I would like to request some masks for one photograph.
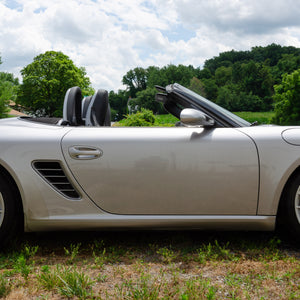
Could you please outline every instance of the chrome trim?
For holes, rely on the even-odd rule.
[[[1,226],[4,218],[5,208],[4,201],[1,191],[0,194],[0,228]]]
[[[76,159],[85,160],[89,160],[99,158],[103,155],[103,151],[102,150],[95,147],[87,146],[73,146],[69,147],[69,153],[71,157],[71,158]]]

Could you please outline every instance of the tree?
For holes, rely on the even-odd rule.
[[[23,84],[21,84],[18,92],[17,103],[22,105],[28,109],[32,113],[36,115],[54,117],[61,117],[65,93],[70,87],[79,86],[82,90],[83,95],[90,95],[94,92],[90,85],[90,80],[86,75],[85,69],[76,67],[71,59],[61,52],[48,51],[35,57],[33,62],[21,70],[21,74],[23,78]]]
[[[147,88],[147,71],[142,68],[138,67],[134,69],[127,72],[123,77],[122,82],[123,84],[128,86],[130,92],[130,96],[134,98],[135,97],[137,92],[143,90]]]
[[[219,67],[215,72],[215,78],[216,84],[220,87],[230,83],[232,78],[232,67],[227,67],[221,66],[223,67]]]
[[[195,92],[204,97],[206,97],[205,89],[204,86],[203,82],[199,79],[195,77],[193,77],[190,82],[190,84],[189,89]]]
[[[291,74],[287,74],[283,75],[282,83],[275,86],[275,93],[274,98],[276,102],[274,112],[275,110],[275,115],[271,122],[282,125],[300,125],[300,68]]]
[[[17,85],[18,87],[19,83],[18,78],[14,78],[13,74],[5,72],[0,72],[0,118],[7,117],[7,113],[9,112],[9,101],[11,100],[15,101],[16,97]],[[0,65],[2,64],[1,57],[0,55]]]
[[[151,110],[155,113],[163,113],[164,111],[161,104],[155,101],[155,96],[157,92],[158,91],[154,88],[148,87],[147,89],[140,91],[136,94],[136,98],[131,99],[129,103],[129,104],[132,109],[133,110],[137,109],[138,110],[144,109]]]
[[[7,116],[7,114],[9,110],[8,104],[11,97],[13,87],[11,83],[4,81],[6,82],[1,82],[0,80],[0,118],[8,117]]]
[[[119,90],[118,93],[113,92],[115,91],[110,91],[109,96],[109,100],[111,108],[111,118],[113,121],[117,121],[122,119],[127,113],[128,112],[127,105],[128,101],[130,100],[129,96],[129,92],[124,90]]]

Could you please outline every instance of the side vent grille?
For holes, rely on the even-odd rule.
[[[51,161],[37,161],[33,163],[33,165],[34,169],[53,187],[62,194],[67,197],[73,199],[80,199],[80,195],[79,194],[73,186],[64,172],[59,162]]]

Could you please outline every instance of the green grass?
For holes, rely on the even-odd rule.
[[[155,118],[155,126],[163,126],[161,127],[168,126],[174,126],[176,122],[180,121],[174,116],[170,114],[166,114],[164,115],[156,115]]]
[[[257,124],[270,124],[271,117],[272,118],[275,114],[275,113],[271,111],[272,112],[234,112],[234,114],[235,114],[249,122],[252,123],[256,121],[259,123]]]
[[[0,296],[9,299],[125,299],[275,299],[300,299],[300,249],[288,242],[283,242],[273,233],[244,233],[187,231],[183,232],[170,231],[124,232],[115,232],[58,233],[26,234],[22,243],[0,255]]]

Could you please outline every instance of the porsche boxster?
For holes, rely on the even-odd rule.
[[[166,110],[178,118],[178,122],[172,127],[110,127],[110,110],[107,90],[99,90],[91,97],[82,98],[80,87],[74,87],[68,90],[65,96],[62,119],[25,117],[0,119],[0,239],[2,243],[12,238],[20,231],[89,230],[138,228],[143,229],[184,229],[189,228],[203,230],[253,230],[272,231],[278,223],[296,236],[300,234],[300,128],[251,124],[179,84],[172,84],[164,88],[159,86],[155,101],[160,101]]]

